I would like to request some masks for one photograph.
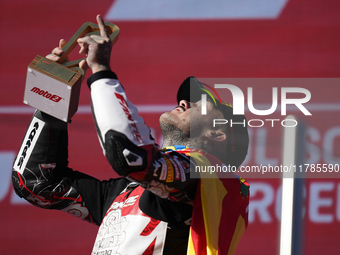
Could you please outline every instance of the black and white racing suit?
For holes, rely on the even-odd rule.
[[[122,87],[114,73],[110,71],[102,71],[91,76],[88,81],[91,92],[92,110],[100,142],[106,157],[112,167],[122,178],[101,181],[68,167],[68,124],[41,112],[36,111],[31,121],[16,159],[13,166],[13,185],[17,194],[36,206],[47,209],[55,209],[67,212],[84,220],[100,226],[94,246],[92,254],[127,254],[131,255],[152,254],[186,254],[192,206],[186,203],[194,199],[197,184],[197,180],[190,178],[190,165],[189,158],[182,154],[174,152],[166,153],[160,150],[150,135],[149,129],[137,112],[137,108],[129,102]]]

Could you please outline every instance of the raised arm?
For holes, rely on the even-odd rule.
[[[189,159],[184,156],[176,156],[162,152],[151,137],[149,128],[138,114],[137,109],[128,99],[124,90],[115,73],[112,72],[110,66],[111,49],[112,45],[109,42],[109,35],[104,26],[104,22],[100,16],[96,16],[101,32],[100,36],[92,36],[83,38],[78,40],[81,48],[80,53],[86,54],[88,66],[92,69],[93,75],[89,78],[88,83],[91,90],[91,97],[92,111],[96,126],[99,139],[105,155],[113,169],[120,175],[126,177],[131,180],[139,182],[143,186],[161,197],[177,201],[187,201],[192,199],[194,195],[196,185],[196,181],[190,179],[190,166]]]

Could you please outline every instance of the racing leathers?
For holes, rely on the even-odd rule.
[[[150,134],[149,129],[137,112],[136,108],[127,98],[124,90],[114,73],[110,71],[104,71],[93,74],[87,82],[91,90],[91,105],[98,136],[105,156],[112,167],[122,178],[100,181],[83,173],[75,171],[68,167],[68,124],[37,110],[34,115],[27,130],[22,144],[13,166],[13,183],[16,193],[34,205],[46,209],[55,209],[63,211],[96,225],[100,225],[93,249],[92,254],[186,254],[192,211],[192,205],[197,187],[198,179],[190,178],[190,157],[175,150],[162,151],[155,143]]]

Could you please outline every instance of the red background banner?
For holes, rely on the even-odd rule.
[[[181,18],[169,20],[106,20],[120,26],[120,37],[113,49],[111,64],[126,90],[130,100],[139,107],[140,113],[153,131],[158,143],[162,143],[158,120],[160,113],[176,106],[176,94],[179,84],[188,76],[211,78],[339,78],[340,40],[340,2],[333,0],[288,0],[276,18],[204,19],[195,18],[189,20]],[[19,148],[34,109],[22,104],[27,67],[36,55],[47,55],[57,46],[60,38],[69,39],[84,22],[94,22],[97,13],[107,16],[114,1],[40,1],[5,0],[0,2],[0,29],[1,33],[0,48],[1,59],[0,130],[1,135],[0,150],[0,254],[90,254],[98,228],[59,211],[47,211],[36,208],[15,196],[11,184],[11,165]],[[338,254],[340,233],[340,178],[326,179],[305,179],[303,207],[304,237],[303,246],[305,254]],[[235,254],[277,254],[279,247],[281,188],[281,179],[254,178],[249,180],[251,191],[248,228]],[[339,87],[321,84],[303,87],[310,90],[312,98],[309,103],[312,116],[306,118],[307,126],[305,139],[307,143],[306,159],[308,163],[340,164],[340,154]],[[89,90],[84,82],[81,89],[80,108],[69,127],[69,159],[71,167],[101,179],[115,177],[102,153],[89,109],[90,101]],[[278,128],[250,128],[252,141],[246,165],[281,164],[281,145],[282,129]],[[271,85],[254,88],[255,103],[271,103]],[[77,58],[78,47],[71,55],[71,59]],[[279,113],[274,113],[273,118],[282,118]]]

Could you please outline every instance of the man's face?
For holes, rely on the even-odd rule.
[[[213,102],[207,101],[207,114],[202,116],[201,111],[201,100],[195,103],[192,103],[185,100],[181,100],[179,104],[175,109],[170,112],[163,113],[160,118],[161,127],[163,126],[162,123],[175,127],[177,130],[181,130],[186,137],[190,138],[199,137],[205,129],[209,128],[213,128],[213,119],[223,119],[223,114],[218,110],[214,107]],[[162,132],[171,132],[171,129],[165,131],[162,127]]]

